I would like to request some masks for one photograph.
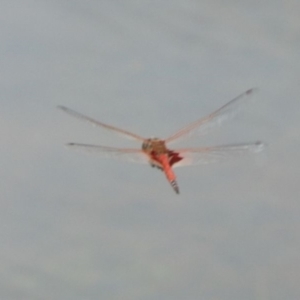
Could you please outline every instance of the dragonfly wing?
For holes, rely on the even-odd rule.
[[[100,156],[104,157],[121,159],[121,160],[130,162],[141,163],[145,163],[145,164],[149,163],[149,157],[143,151],[138,149],[122,148],[109,147],[97,145],[86,144],[72,143],[68,143],[67,146],[74,149],[85,150],[83,151],[94,152],[100,154]]]
[[[174,167],[188,166],[202,164],[206,164],[220,162],[225,161],[231,158],[235,158],[239,156],[247,155],[260,152],[264,149],[264,144],[261,142],[254,142],[256,143],[234,144],[221,146],[207,147],[198,148],[182,149],[174,150],[174,152],[178,153],[180,157],[184,158],[178,162],[174,164]]]
[[[238,96],[223,106],[209,115],[188,125],[165,140],[167,144],[181,139],[179,138],[187,137],[191,135],[196,132],[202,134],[206,133],[209,129],[222,124],[225,121],[233,117],[239,110],[242,106],[248,102],[247,100],[251,98],[250,96],[257,90],[255,89],[250,89],[243,93]]]
[[[92,124],[93,125],[97,126],[110,130],[123,136],[128,138],[140,141],[144,141],[144,138],[139,136],[135,134],[119,128],[109,125],[103,123],[93,119],[64,106],[58,106],[59,109],[63,111],[72,116],[77,118],[88,122]]]

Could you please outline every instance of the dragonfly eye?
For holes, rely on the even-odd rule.
[[[150,140],[145,140],[147,141],[144,141],[142,145],[142,149],[146,151],[152,150],[153,146],[152,148],[152,144]]]

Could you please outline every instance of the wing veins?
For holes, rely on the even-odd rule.
[[[212,125],[210,126],[219,125],[224,121],[230,118],[236,111],[242,99],[247,97],[253,94],[256,89],[250,89],[236,97],[212,113],[207,116],[197,120],[191,123],[184,127],[180,130],[166,139],[167,143],[175,141],[175,140],[188,135],[194,131],[197,127],[201,132],[201,127],[207,125]]]
[[[144,138],[136,134],[130,132],[101,122],[89,117],[75,111],[71,109],[64,106],[58,106],[59,109],[63,111],[72,116],[77,118],[88,122],[94,125],[113,131],[122,135],[128,138],[130,138],[136,140],[142,141],[145,139]]]
[[[122,148],[110,147],[98,145],[88,144],[74,143],[71,143],[67,144],[68,147],[87,151],[91,152],[95,152],[100,154],[103,156],[113,157],[121,159],[128,161],[140,163],[147,163],[149,162],[149,158],[142,150],[133,148]]]
[[[174,166],[177,167],[190,165],[205,164],[218,162],[231,157],[235,158],[236,156],[240,155],[249,154],[253,154],[261,152],[265,148],[265,144],[259,141],[252,143],[234,144],[215,146],[210,147],[192,148],[175,149],[174,151],[184,158],[183,160],[178,162],[178,164]]]

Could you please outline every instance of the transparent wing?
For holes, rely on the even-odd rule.
[[[74,143],[70,143],[66,146],[70,148],[81,150],[89,152],[94,152],[98,154],[102,157],[112,158],[116,158],[125,161],[130,162],[141,163],[145,163],[145,164],[149,163],[149,157],[143,151],[138,149],[122,148],[108,147],[104,146],[87,144]]]
[[[243,105],[247,103],[251,96],[257,89],[250,89],[235,98],[214,112],[207,116],[188,125],[165,140],[167,143],[174,142],[182,138],[187,137],[196,132],[202,134],[206,133],[209,129],[221,124],[228,119],[229,119],[235,115]]]
[[[184,149],[177,149],[173,151],[178,153],[180,157],[184,158],[173,166],[175,167],[188,166],[192,165],[213,163],[225,161],[240,156],[252,154],[260,152],[264,149],[265,145],[261,142],[254,142],[256,143],[235,144],[219,146],[209,147],[196,148]]]
[[[110,130],[123,136],[124,137],[140,141],[142,141],[145,139],[135,134],[116,127],[109,125],[103,123],[93,119],[89,117],[75,111],[64,106],[58,106],[59,109],[67,113],[72,116],[77,118],[88,122],[96,126],[97,126]]]

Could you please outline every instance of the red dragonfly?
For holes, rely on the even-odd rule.
[[[216,162],[230,157],[234,157],[239,154],[260,152],[264,148],[264,144],[259,141],[252,143],[233,144],[217,146],[194,148],[187,148],[171,149],[166,145],[192,135],[197,132],[204,133],[209,129],[220,124],[235,114],[248,100],[253,93],[254,89],[250,89],[232,100],[217,110],[207,116],[188,125],[166,139],[152,138],[145,138],[125,130],[100,122],[68,108],[63,106],[58,106],[58,108],[75,117],[86,121],[92,124],[122,135],[123,136],[132,139],[141,143],[142,145],[141,149],[135,148],[119,148],[96,145],[75,143],[69,143],[68,146],[75,148],[81,148],[87,150],[96,151],[104,156],[121,158],[127,161],[142,163],[146,163],[163,171],[167,179],[177,194],[179,193],[179,188],[177,183],[175,174],[172,167],[184,166]]]

